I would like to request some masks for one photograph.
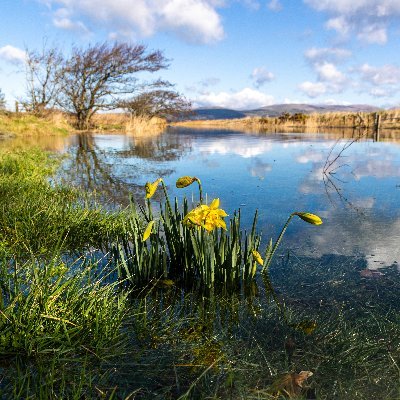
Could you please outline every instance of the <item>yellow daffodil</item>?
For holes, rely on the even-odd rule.
[[[176,182],[176,187],[179,188],[184,188],[191,185],[191,184],[195,182],[195,181],[200,182],[199,178],[187,176],[183,176],[183,177],[178,178]]]
[[[201,205],[190,211],[184,218],[183,222],[186,226],[190,227],[197,226],[201,226],[209,232],[218,227],[222,228],[226,230],[226,223],[222,218],[227,216],[226,212],[219,208],[219,199],[217,198],[211,202],[210,206],[206,205]]]
[[[150,221],[145,230],[143,234],[142,241],[146,241],[150,236],[151,235],[153,226],[155,222],[153,219],[152,221]]]
[[[314,225],[319,225],[323,223],[322,219],[318,216],[314,214],[305,212],[296,212],[292,214],[300,217],[304,221]]]
[[[264,263],[264,262],[260,254],[256,250],[252,250],[252,254],[255,261],[257,262],[261,265],[265,264]]]
[[[159,184],[162,180],[162,178],[160,178],[158,179],[152,183],[148,182],[145,185],[146,194],[146,198],[149,199],[153,196],[156,191]]]

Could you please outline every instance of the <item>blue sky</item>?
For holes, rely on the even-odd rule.
[[[198,106],[219,106],[240,109],[249,109],[277,103],[350,104],[368,104],[386,107],[400,106],[400,0],[150,0],[0,0],[0,89],[5,93],[9,106],[24,95],[24,49],[40,49],[45,39],[50,45],[56,44],[67,52],[73,44],[86,47],[89,43],[116,40],[147,44],[150,49],[161,49],[171,61],[169,69],[158,73],[153,77],[162,77],[176,84],[176,88]]]

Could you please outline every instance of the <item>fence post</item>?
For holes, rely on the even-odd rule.
[[[379,113],[375,113],[374,130],[374,139],[375,141],[379,141],[380,138],[381,116]]]

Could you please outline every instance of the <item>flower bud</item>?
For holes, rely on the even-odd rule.
[[[194,177],[187,176],[183,176],[179,178],[178,178],[176,182],[176,187],[179,188],[184,188],[191,185],[193,182],[198,181],[198,178]]]
[[[318,216],[314,214],[305,212],[296,212],[292,214],[300,217],[304,221],[314,225],[319,225],[323,223],[322,219]]]

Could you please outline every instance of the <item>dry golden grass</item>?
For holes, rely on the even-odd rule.
[[[91,122],[94,127],[94,130],[99,131],[105,131],[110,132],[117,131],[119,132],[124,131],[126,126],[129,122],[130,118],[127,114],[123,113],[98,113],[100,114],[95,114],[92,118]]]
[[[157,135],[164,131],[167,125],[165,119],[155,117],[151,118],[141,117],[132,117],[129,121],[125,127],[125,133],[133,135],[137,137],[140,136]]]
[[[373,129],[375,126],[376,115],[379,115],[381,120],[380,128],[383,130],[392,129],[400,129],[400,110],[390,110],[377,113],[368,113],[362,112],[356,113],[336,112],[320,114],[315,113],[307,115],[303,114],[297,118],[293,117],[286,119],[275,117],[249,117],[237,119],[213,120],[199,120],[178,122],[173,125],[177,126],[200,128],[210,128],[242,130],[266,130],[277,129],[281,130],[298,129],[316,130],[320,128],[330,128]]]
[[[45,117],[39,117],[26,113],[5,113],[0,115],[0,135],[7,136],[20,136],[29,137],[62,135],[66,135],[73,130],[64,114],[60,113],[50,113]]]
[[[102,132],[122,132],[136,136],[153,134],[162,132],[166,127],[166,121],[163,119],[155,117],[154,118],[138,117],[134,117],[124,113],[105,113],[101,114],[97,114],[93,117],[92,122],[95,131]]]

